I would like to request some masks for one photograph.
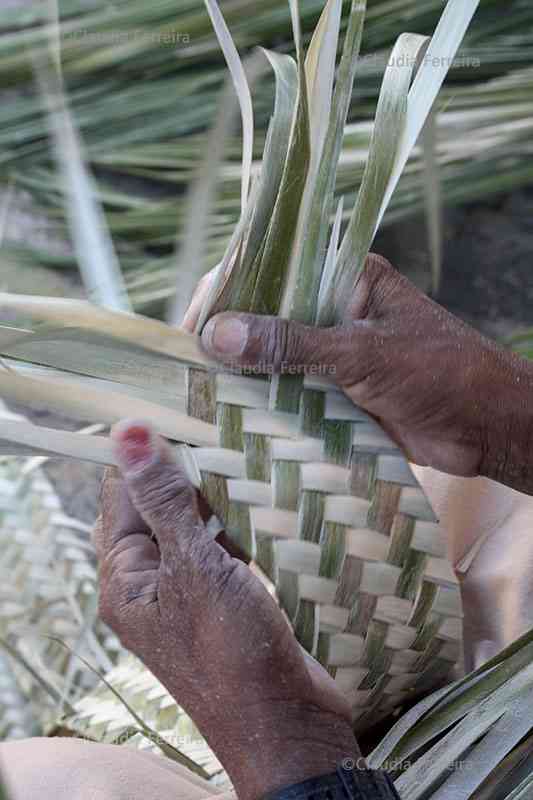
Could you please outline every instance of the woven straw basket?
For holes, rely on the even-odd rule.
[[[291,378],[299,394],[298,413],[270,410],[273,378],[251,377],[217,370],[207,361],[196,340],[161,323],[121,316],[68,301],[65,325],[72,315],[83,326],[85,315],[110,331],[114,322],[144,331],[145,342],[152,352],[136,350],[130,367],[139,382],[153,387],[154,397],[166,385],[166,395],[157,403],[143,398],[149,388],[138,389],[139,397],[101,391],[71,375],[46,381],[6,372],[3,389],[17,402],[38,391],[45,406],[108,424],[124,417],[156,419],[159,431],[173,441],[187,442],[191,447],[176,448],[193,483],[201,489],[231,538],[270,578],[303,646],[327,668],[352,703],[355,725],[360,731],[404,702],[442,683],[461,656],[461,603],[457,581],[447,558],[445,537],[403,454],[368,415],[321,377]],[[108,437],[47,429],[26,423],[0,420],[0,439],[6,452],[84,458],[104,465],[115,462]],[[110,372],[127,380],[129,357],[120,371],[118,357],[125,358],[120,340],[96,338],[90,348],[88,331],[80,345],[76,331],[69,328],[30,338],[9,350],[10,357],[48,363],[59,346],[64,367],[97,360]],[[22,298],[25,307],[39,307],[39,300]],[[49,301],[46,309],[62,309],[61,301]]]
[[[0,309],[22,316],[23,330],[1,330],[0,353],[23,362],[0,376],[2,395],[19,403],[28,399],[80,421],[111,424],[125,416],[152,419],[163,436],[195,446],[184,459],[191,467],[191,475],[234,540],[271,578],[301,644],[328,669],[351,702],[355,727],[359,730],[443,681],[460,657],[461,608],[459,591],[435,516],[401,452],[374,422],[319,376],[270,378],[229,374],[214,370],[194,337],[163,323],[121,313],[123,299],[113,263],[106,274],[115,291],[101,298],[104,309],[77,302],[1,295]],[[336,59],[343,3],[331,0],[325,6],[304,61],[297,2],[291,3],[297,60],[271,53],[268,57],[276,75],[276,99],[260,172],[251,182],[253,147],[243,146],[242,211],[199,318],[197,332],[217,311],[234,310],[276,315],[325,328],[339,323],[402,169],[426,121],[445,75],[421,57],[428,39],[408,33],[399,37],[384,75],[365,172],[341,243],[343,202],[336,203],[335,185],[364,23],[365,3],[351,1],[339,68]],[[169,322],[180,323],[207,254],[210,201],[223,155],[219,142],[231,131],[231,104],[223,92],[219,114],[191,200],[178,272],[180,285]],[[113,455],[107,439],[20,425],[1,426],[0,451],[12,453],[45,452],[112,463]],[[429,47],[453,60],[477,4],[449,0]],[[233,70],[237,53],[215,0],[206,0],[221,45]],[[254,139],[243,70],[237,72],[244,136],[249,145]],[[76,193],[83,164],[69,137],[63,148],[79,166],[71,178],[73,200],[81,220],[85,206]],[[53,130],[71,129],[66,106]],[[96,223],[89,243],[100,241],[101,223]],[[27,331],[27,318],[49,325]],[[93,264],[94,285],[100,286],[102,270]],[[83,252],[86,240],[74,225]]]
[[[456,578],[446,556],[446,541],[429,504],[401,451],[370,417],[321,377],[291,378],[299,394],[298,413],[270,410],[273,378],[238,375],[216,370],[197,346],[197,340],[158,322],[110,314],[69,300],[68,311],[82,325],[84,313],[110,329],[115,321],[144,330],[151,355],[137,350],[131,368],[141,382],[152,385],[155,398],[165,384],[168,390],[158,403],[143,398],[148,389],[138,388],[139,396],[102,391],[73,376],[34,379],[6,372],[3,390],[19,402],[37,391],[45,406],[108,424],[125,417],[157,419],[157,429],[171,440],[193,445],[176,449],[192,481],[202,491],[231,538],[270,578],[303,646],[326,667],[352,702],[355,726],[361,730],[401,704],[441,683],[459,659],[462,632],[460,594]],[[9,453],[80,457],[105,465],[115,461],[108,437],[48,429],[20,422],[0,422],[0,444]],[[32,336],[9,350],[10,357],[52,362],[52,352],[60,346],[63,365],[97,361],[121,376],[116,359],[124,356],[120,343],[112,348],[109,339],[77,342],[75,330]],[[40,301],[24,298],[20,302],[32,306]]]
[[[214,425],[227,415],[231,416],[231,442],[221,437],[219,448],[209,453],[209,465],[200,463],[202,489],[230,535],[254,559],[273,582],[301,644],[325,666],[351,700],[356,728],[364,728],[403,703],[443,681],[459,658],[462,632],[460,595],[457,580],[446,557],[446,544],[433,511],[402,453],[373,420],[340,393],[308,378],[300,398],[300,414],[268,411],[270,381],[190,369],[186,383],[188,414]],[[315,419],[306,414],[308,401],[319,393],[324,416]],[[231,396],[232,404],[225,404],[225,396]]]

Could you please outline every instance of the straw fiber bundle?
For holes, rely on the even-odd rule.
[[[207,361],[196,338],[176,329],[204,267],[207,230],[224,143],[240,108],[243,134],[242,213],[200,314],[198,332],[214,312],[230,309],[272,314],[326,327],[339,321],[407,160],[420,135],[478,3],[449,0],[432,40],[411,33],[400,36],[386,70],[361,190],[341,241],[342,202],[334,208],[335,182],[365,16],[365,2],[351,2],[340,65],[336,61],[342,10],[341,0],[327,2],[305,58],[302,47],[298,3],[290,2],[297,58],[264,50],[277,79],[276,97],[260,175],[252,174],[254,123],[249,83],[260,70],[256,56],[243,66],[216,2],[205,2],[224,53],[239,102],[225,89],[204,164],[190,198],[186,237],[178,264],[178,290],[166,324],[132,314],[107,232],[61,87],[58,35],[52,43],[54,67],[42,82],[69,198],[68,217],[90,299],[103,305],[2,294],[0,308],[21,326],[0,328],[0,391],[6,399],[43,406],[81,421],[110,424],[126,416],[150,419],[161,434],[178,443],[175,451],[195,485],[201,488],[230,535],[272,580],[300,641],[331,673],[349,696],[358,730],[444,679],[460,656],[461,610],[458,589],[434,515],[400,451],[368,416],[350,404],[323,374],[264,377],[229,374]],[[114,458],[107,438],[0,421],[2,452],[58,454],[110,464]]]
[[[181,238],[187,187],[203,154],[204,131],[211,126],[223,70],[220,51],[202,0],[114,3],[98,0],[87,3],[60,0],[62,60],[73,115],[85,140],[87,158],[98,170],[96,188],[112,232],[132,304],[143,313],[158,313],[175,288],[175,264],[172,255],[178,219]],[[495,0],[481,0],[474,22],[466,36],[439,99],[435,123],[437,141],[414,150],[384,219],[384,225],[433,209],[424,194],[426,158],[433,154],[442,204],[454,206],[476,201],[531,183],[531,81],[533,9],[528,0],[508,0],[504,16]],[[37,59],[46,48],[46,4],[34,2],[10,13],[6,11],[0,19],[0,70],[4,85],[21,87],[0,110],[0,173],[6,183],[12,181],[21,200],[12,204],[0,257],[13,268],[46,265],[68,270],[78,267],[71,251],[63,242],[66,234],[63,188],[50,159],[46,117],[41,99],[32,88],[29,54]],[[338,173],[337,196],[345,195],[344,218],[348,219],[367,158],[371,124],[383,71],[392,45],[402,29],[425,34],[433,30],[446,0],[371,0],[365,26],[362,51]],[[273,0],[254,5],[252,14],[244,12],[251,0],[225,0],[220,4],[241,53],[259,42],[280,52],[294,52],[287,0]],[[239,140],[233,136],[227,146],[215,210],[209,221],[208,255],[211,263],[220,258],[239,216]],[[269,75],[254,88],[256,127],[254,154],[260,160],[271,107],[272,81]],[[46,218],[46,230],[55,230],[52,243],[33,223],[29,233],[20,229],[20,214],[27,210],[27,191]],[[320,0],[306,0],[301,6],[303,41],[308,42],[323,4]],[[438,283],[438,266],[434,265],[434,284]],[[435,177],[429,184],[435,198]],[[343,18],[341,40],[347,25]]]
[[[191,770],[214,783],[227,785],[229,780],[221,765],[191,720],[154,676],[132,655],[124,654],[116,667],[106,674],[105,681],[77,702],[71,713],[62,718],[53,734],[78,736],[98,742],[125,745],[143,751],[149,751],[163,755],[171,755],[163,749],[165,743],[174,746],[183,757],[182,761]],[[142,718],[142,728],[137,722]]]
[[[73,710],[73,704],[95,686],[97,678],[85,669],[78,656],[87,657],[99,670],[110,671],[121,649],[118,640],[97,617],[96,561],[90,541],[90,527],[63,513],[58,497],[41,469],[39,460],[18,459],[14,461],[2,458],[0,465],[0,739],[22,738],[41,733],[66,710]],[[0,416],[8,423],[22,420],[0,408]]]

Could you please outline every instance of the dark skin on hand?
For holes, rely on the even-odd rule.
[[[171,456],[168,446],[145,425],[133,422],[120,425],[112,432],[121,473],[109,469],[102,490],[102,514],[95,532],[101,579],[100,613],[128,649],[137,655],[191,716],[232,778],[239,798],[250,799],[317,774],[330,774],[343,759],[359,754],[351,728],[349,706],[329,675],[301,649],[275,601],[246,564],[232,557],[208,534],[197,494]]]
[[[530,398],[533,387],[533,365],[483,337],[423,294],[383,258],[371,254],[357,284],[343,326],[321,330],[278,319],[231,313],[220,314],[208,323],[201,338],[209,355],[235,367],[269,365],[276,371],[297,369],[304,372],[322,365],[335,381],[351,400],[376,418],[414,463],[462,477],[484,476],[528,494],[533,494],[532,446],[533,442],[533,417]]]
[[[101,579],[101,614],[127,647],[137,655],[189,713],[228,772],[241,800],[255,800],[270,791],[332,771],[345,759],[360,756],[352,730],[350,706],[327,673],[299,647],[278,606],[253,572],[214,541],[206,526],[209,511],[174,460],[168,445],[143,422],[124,422],[112,432],[119,469],[107,470],[102,493],[102,514],[95,532]],[[278,319],[226,313],[216,316],[206,327],[201,341],[210,355],[232,366],[270,365],[279,371],[312,370],[324,365],[348,396],[380,421],[414,462],[461,476],[483,475],[533,494],[533,481],[529,467],[532,424],[527,402],[533,383],[532,365],[495,346],[424,296],[384,260],[372,255],[354,291],[348,319],[338,328],[318,330]],[[191,330],[206,287],[204,281],[184,324]]]

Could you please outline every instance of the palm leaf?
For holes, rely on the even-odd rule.
[[[506,797],[505,786],[510,791],[516,783],[515,774],[520,767],[521,757],[513,760],[513,753],[521,750],[520,743],[531,730],[531,693],[533,689],[533,673],[531,665],[533,634],[529,632],[473,673],[421,701],[396,724],[368,759],[370,767],[384,767],[402,773],[395,783],[403,800],[429,796],[462,800],[473,797],[479,800],[486,796],[481,792],[487,778],[492,780],[498,764],[509,760],[509,768],[497,783],[499,796]]]
[[[150,418],[159,432],[171,440],[195,445],[178,451],[194,484],[202,489],[229,532],[278,581],[282,600],[292,612],[292,623],[301,642],[327,664],[330,654],[354,667],[357,658],[332,623],[320,629],[314,609],[334,605],[338,583],[332,558],[331,575],[321,574],[318,522],[325,518],[319,494],[326,490],[341,499],[352,491],[348,454],[362,451],[369,479],[354,502],[365,505],[377,480],[417,490],[415,481],[394,445],[336,391],[317,378],[263,381],[205,371],[212,366],[201,350],[198,339],[156,321],[87,304],[2,295],[0,305],[22,332],[20,338],[5,330],[0,348],[6,367],[0,374],[0,389],[7,398],[46,407],[84,423],[111,424],[123,416]],[[326,254],[336,183],[343,189],[338,165],[362,32],[364,4],[351,2],[338,78],[334,80],[336,45],[339,37],[340,5],[332,0],[326,5],[306,61],[299,4],[291,0],[290,7],[296,58],[268,54],[277,80],[276,102],[261,174],[236,209],[239,221],[217,272],[216,287],[201,315],[204,320],[217,310],[230,309],[286,315],[312,323],[316,317],[318,295],[323,299],[321,323],[342,315],[342,302],[333,307],[330,297],[345,299],[367,253],[400,162],[410,154],[413,130],[420,131],[443,80],[440,70],[428,88],[430,74],[423,63],[413,83],[414,62],[427,42],[417,34],[402,34],[393,53],[410,61],[407,69],[393,63],[386,71],[361,189],[339,251],[342,210],[337,215]],[[94,461],[113,459],[104,437],[70,434],[17,423],[0,429],[4,452],[21,447],[36,454],[85,454]],[[363,695],[372,696],[375,675],[385,677],[379,655],[379,627],[368,631],[368,670],[353,690],[354,715],[362,726],[371,710],[358,706]],[[446,37],[440,25],[430,47],[441,47],[441,57],[455,55],[463,29],[478,3],[449,0],[446,14],[455,21]],[[313,555],[301,568],[302,598],[284,577],[284,572],[300,583],[293,557],[276,539],[303,538]],[[70,358],[68,373],[60,357],[68,341],[90,344],[90,354],[80,367]],[[429,576],[454,594],[454,577],[444,559],[439,557],[436,573],[428,558]],[[156,378],[153,386],[135,376],[135,352],[139,354]],[[176,395],[164,387],[164,357],[169,359]],[[194,275],[203,267],[202,244],[189,267]],[[476,722],[481,733],[496,721],[489,711]],[[376,697],[380,714],[398,697]],[[441,667],[449,669],[457,651],[450,645]],[[401,569],[388,563],[382,568],[396,582]],[[105,362],[111,352],[119,368],[113,376]],[[457,630],[459,609],[453,608],[450,630]],[[427,109],[418,85],[434,97]],[[446,755],[440,754],[435,782],[441,776]],[[395,594],[388,581],[377,594]],[[218,25],[218,35],[227,43],[225,25]],[[342,543],[332,549],[339,560],[344,552]],[[463,737],[467,748],[475,743],[471,733]],[[420,497],[424,519],[431,515]],[[310,241],[321,244],[314,252],[308,249]],[[271,447],[272,463],[265,458],[266,447]],[[209,6],[220,23],[214,0]],[[324,269],[328,283],[320,285]],[[286,143],[280,153],[273,146]],[[236,168],[232,180],[242,178]]]
[[[57,159],[67,191],[65,207],[72,232],[72,239],[89,298],[111,309],[130,310],[130,305],[118,262],[104,216],[95,199],[96,192],[94,182],[85,164],[81,143],[70,113],[67,101],[58,78],[53,78],[51,73],[47,74],[45,65],[39,64],[37,69],[41,90],[49,112],[50,127],[55,146]]]

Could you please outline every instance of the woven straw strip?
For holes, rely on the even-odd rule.
[[[25,460],[4,459],[0,463],[0,572],[2,579],[0,590],[0,636],[46,680],[73,703],[97,683],[97,677],[86,669],[81,661],[50,637],[57,637],[99,669],[109,670],[120,648],[118,641],[97,618],[96,599],[96,563],[88,526],[65,515],[55,491],[39,466],[39,459]],[[0,686],[0,735],[5,738],[36,735],[57,718],[58,704],[15,658],[2,658]]]
[[[282,604],[290,618],[299,641],[328,669],[351,701],[355,726],[360,730],[413,696],[440,684],[460,657],[462,609],[456,577],[446,559],[446,545],[434,514],[401,451],[376,423],[340,393],[313,379],[300,383],[299,400],[290,411],[269,411],[270,388],[267,380],[223,374],[214,375],[191,367],[186,380],[188,414],[208,426],[217,426],[218,448],[200,447],[193,452],[202,477],[201,488],[230,535],[254,558],[275,585]]]

